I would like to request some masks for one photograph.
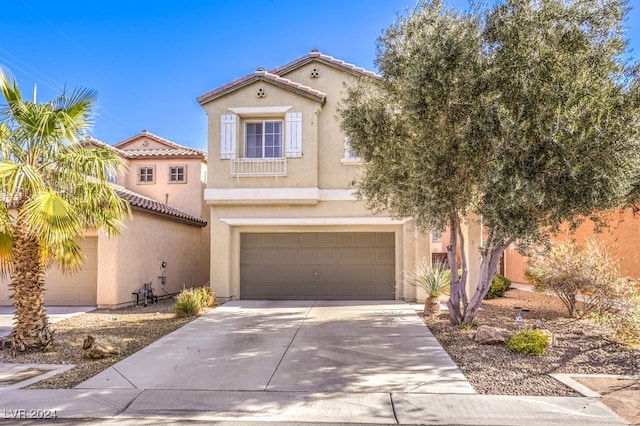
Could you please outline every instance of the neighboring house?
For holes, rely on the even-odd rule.
[[[621,210],[611,211],[606,218],[608,226],[598,231],[592,221],[587,220],[573,232],[566,230],[552,238],[557,241],[569,238],[575,239],[578,244],[583,245],[586,238],[595,237],[602,240],[612,256],[620,261],[620,269],[623,276],[640,279],[640,252],[638,245],[640,234],[640,216],[631,207]],[[524,273],[527,266],[527,258],[523,256],[514,249],[508,249],[505,254],[505,275],[514,282],[527,283]]]
[[[208,115],[208,182],[204,201],[210,206],[211,248],[211,283],[220,299],[416,299],[416,288],[408,283],[407,272],[412,270],[418,257],[431,256],[430,237],[417,232],[410,222],[374,215],[365,209],[364,203],[356,199],[351,184],[361,170],[362,163],[351,151],[340,128],[337,109],[345,91],[345,85],[355,84],[358,79],[377,79],[376,74],[313,50],[308,54],[269,72],[260,67],[253,73],[202,95],[197,99]]]
[[[160,296],[177,293],[184,287],[201,286],[209,280],[209,232],[203,213],[208,211],[201,196],[206,185],[206,152],[182,146],[148,132],[144,131],[112,147],[92,138],[85,140],[85,146],[107,146],[122,157],[129,167],[125,174],[113,177],[113,183],[119,194],[129,202],[133,216],[126,221],[120,235],[110,236],[103,231],[88,230],[81,244],[86,260],[79,273],[68,275],[57,269],[49,271],[46,277],[45,305],[82,305],[112,307],[132,303],[135,293],[147,282],[151,282],[155,294]],[[0,288],[0,305],[12,305],[6,282]]]

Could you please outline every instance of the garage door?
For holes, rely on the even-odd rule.
[[[89,237],[82,241],[80,245],[86,258],[81,270],[79,272],[71,274],[63,274],[60,269],[55,269],[48,272],[45,278],[45,304],[51,306],[69,305],[82,306],[96,306],[97,297],[97,237]]]
[[[351,233],[241,233],[240,280],[240,298],[245,299],[367,299],[390,300],[395,299],[395,244],[394,233],[376,233],[355,232]]]

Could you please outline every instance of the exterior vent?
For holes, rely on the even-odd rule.
[[[263,88],[259,88],[256,94],[257,97],[260,98],[265,98],[267,95]]]
[[[310,77],[313,78],[317,78],[319,77],[319,73],[318,68],[313,68],[310,72]]]

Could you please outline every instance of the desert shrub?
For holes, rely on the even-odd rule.
[[[193,290],[197,297],[199,301],[201,307],[211,307],[216,305],[217,303],[215,292],[213,290],[210,286],[205,286],[199,287]]]
[[[620,292],[620,283],[619,261],[611,256],[606,249],[602,241],[595,238],[589,238],[583,247],[578,246],[575,241],[571,240],[560,242],[552,246],[547,252],[533,257],[529,262],[525,275],[536,291],[544,292],[550,291],[556,294],[566,307],[570,316],[577,316],[581,317],[595,310],[606,311],[612,308]]]
[[[591,318],[608,326],[612,331],[615,338],[624,343],[632,345],[640,345],[640,291],[634,281],[630,280],[623,280],[622,287],[619,296],[613,304],[608,310],[597,310],[591,313]]]
[[[487,293],[484,298],[487,299],[491,299],[499,297],[503,297],[506,292],[511,286],[511,280],[499,274],[497,274],[493,279],[489,289]]]
[[[519,332],[507,340],[506,344],[509,349],[523,354],[530,355],[541,356],[549,345],[549,340],[546,334],[540,330],[525,330]]]
[[[190,289],[182,291],[177,297],[174,309],[175,312],[178,317],[195,316],[199,315],[202,307],[201,300],[201,296],[196,292]]]
[[[450,285],[450,273],[445,264],[441,262],[432,262],[425,258],[421,258],[416,264],[410,278],[410,283],[423,289],[429,297],[436,297],[441,295]]]

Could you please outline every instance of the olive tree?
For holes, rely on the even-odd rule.
[[[565,222],[576,223],[584,216],[597,218],[599,211],[618,206],[627,199],[640,165],[638,145],[640,115],[636,103],[630,101],[637,80],[622,59],[626,44],[623,38],[624,1],[505,0],[484,11],[476,8],[464,13],[446,9],[439,0],[424,1],[406,17],[399,18],[379,39],[376,62],[382,77],[348,88],[340,112],[341,125],[353,148],[365,161],[365,169],[356,183],[359,193],[371,209],[398,217],[410,217],[421,230],[449,228],[451,242],[447,248],[452,277],[449,310],[451,324],[472,323],[491,283],[504,250],[512,243],[524,245],[543,239]],[[481,262],[474,294],[466,295],[467,256],[464,250],[463,222],[480,216],[484,231],[480,249]]]

